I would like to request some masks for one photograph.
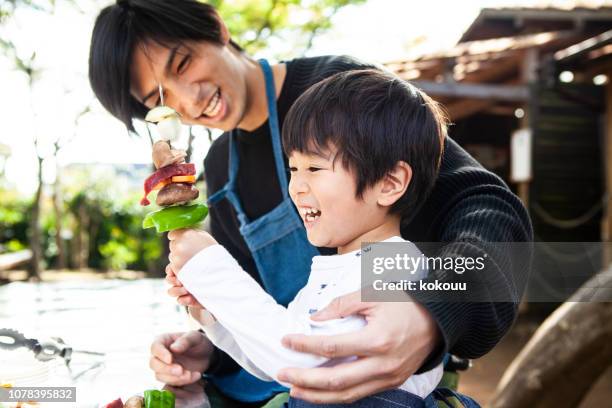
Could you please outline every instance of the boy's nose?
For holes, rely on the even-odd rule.
[[[290,179],[289,186],[289,191],[290,195],[295,196],[302,193],[306,193],[309,191],[309,187],[307,182],[302,179],[294,174],[292,174]]]

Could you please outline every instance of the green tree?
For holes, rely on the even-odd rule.
[[[207,2],[216,7],[226,23],[234,40],[249,53],[253,54],[267,48],[269,41],[274,38],[282,39],[291,42],[293,49],[293,56],[302,55],[311,48],[314,38],[332,27],[331,19],[339,10],[348,5],[364,4],[368,0],[313,0],[309,1],[295,0],[213,0]]]
[[[57,266],[62,267],[69,261],[66,252],[76,252],[76,267],[99,266],[115,268],[153,265],[151,257],[158,253],[159,246],[149,242],[158,238],[152,234],[140,236],[139,215],[128,207],[115,211],[102,202],[98,203],[80,195],[70,200],[61,196],[61,182],[58,178],[53,188],[52,206],[42,206],[40,202],[45,202],[43,195],[43,162],[54,157],[75,135],[67,133],[65,139],[57,139],[50,150],[44,148],[41,135],[32,134],[32,140],[37,152],[38,188],[33,198],[29,220],[29,243],[34,254],[32,276],[38,276],[43,258],[54,257]],[[348,5],[363,3],[367,0],[210,0],[227,23],[233,39],[251,55],[270,48],[271,43],[291,44],[290,56],[277,51],[274,57],[301,56],[312,46],[314,38],[330,28],[332,18],[339,10]],[[77,8],[85,3],[72,0],[0,0],[0,53],[12,63],[16,70],[25,75],[31,96],[40,81],[44,81],[44,69],[32,50],[26,51],[16,39],[9,37],[7,28],[20,19],[22,10],[37,11],[53,18],[57,7],[67,4]],[[62,233],[65,217],[74,217],[77,226],[74,240],[81,242],[76,251],[64,247]],[[89,110],[85,108],[81,113],[75,112],[74,128],[76,133],[78,119]],[[108,1],[89,0],[90,4],[108,5]],[[192,151],[193,132],[190,132],[188,152]],[[32,103],[32,120],[37,121],[37,114]],[[108,262],[98,262],[97,254],[107,258]],[[48,231],[53,231],[54,239],[50,239]],[[71,210],[69,215],[64,214],[67,207]],[[112,228],[118,225],[121,233]],[[4,162],[0,156],[0,166]],[[8,212],[4,215],[10,219]]]

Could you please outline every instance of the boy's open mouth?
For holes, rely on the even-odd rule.
[[[316,208],[312,208],[300,207],[300,212],[306,222],[312,222],[316,220],[321,216],[321,212],[320,210]]]

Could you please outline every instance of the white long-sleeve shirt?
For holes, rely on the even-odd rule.
[[[328,305],[335,298],[359,290],[361,286],[361,273],[360,250],[340,255],[313,257],[311,272],[307,283],[286,308],[278,303],[247,273],[240,266],[224,247],[213,245],[201,251],[188,261],[178,274],[178,278],[189,292],[216,318],[216,322],[202,326],[210,340],[252,374],[265,381],[278,380],[277,374],[280,369],[288,367],[300,367],[304,368],[335,365],[348,359],[329,359],[311,354],[294,351],[283,346],[280,341],[285,335],[299,333],[309,335],[332,335],[357,331],[365,327],[366,321],[360,316],[350,316],[340,319],[318,322],[310,319],[310,315]],[[442,364],[430,371],[412,376],[399,387],[421,397],[429,395],[439,383],[443,373]],[[399,237],[393,237],[386,241],[397,242],[407,242]],[[414,245],[410,244],[416,255],[421,253]],[[418,274],[412,278],[418,279]]]

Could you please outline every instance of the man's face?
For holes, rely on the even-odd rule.
[[[169,48],[151,41],[135,46],[131,71],[131,94],[149,108],[160,105],[159,85],[161,84],[164,96],[164,104],[173,108],[181,115],[181,121],[188,125],[202,125],[207,127],[228,130],[235,129],[244,117],[248,99],[246,81],[238,59],[229,46],[200,41],[177,44]]]

